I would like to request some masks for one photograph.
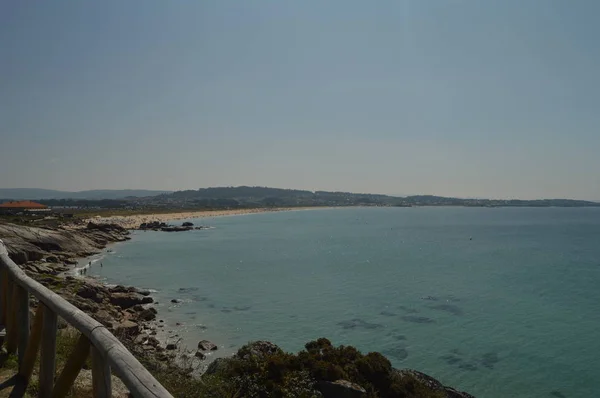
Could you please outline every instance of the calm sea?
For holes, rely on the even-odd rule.
[[[249,340],[269,340],[289,351],[299,351],[308,340],[326,336],[336,344],[354,345],[364,352],[379,351],[387,355],[395,366],[419,369],[452,386],[482,397],[597,397],[600,362],[600,208],[349,208],[341,209],[300,211],[193,220],[198,225],[211,225],[214,229],[178,233],[136,232],[131,242],[112,246],[113,251],[92,266],[90,273],[110,282],[157,289],[159,316],[166,321],[166,330],[179,335],[191,348],[202,338],[219,344],[219,355],[229,354]],[[170,299],[184,300],[172,305]]]

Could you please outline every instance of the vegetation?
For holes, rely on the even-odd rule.
[[[190,377],[194,372],[188,360],[183,359],[183,364],[172,359],[165,363],[141,352],[130,345],[142,363],[173,396],[179,398],[205,397],[214,398],[246,397],[251,398],[311,398],[324,397],[319,386],[324,382],[346,380],[366,390],[366,397],[400,398],[405,397],[438,398],[447,396],[441,391],[432,389],[422,382],[409,375],[403,375],[393,369],[389,361],[379,353],[362,354],[356,348],[349,346],[334,347],[329,340],[322,338],[306,344],[305,349],[296,354],[286,353],[279,349],[268,353],[255,351],[253,343],[242,347],[233,358],[221,360],[223,365],[201,377]]]
[[[346,206],[449,206],[494,207],[504,206],[517,207],[546,207],[550,206],[569,207],[600,206],[600,203],[578,200],[558,199],[518,200],[468,199],[423,195],[400,197],[382,195],[341,192],[313,191],[259,187],[238,186],[240,187],[226,187],[204,188],[196,190],[187,190],[142,197],[83,199],[85,198],[45,198],[37,201],[48,206],[64,208],[64,212],[83,212],[116,211],[123,215],[167,211],[229,209],[272,207]],[[1,203],[15,198],[0,199]]]

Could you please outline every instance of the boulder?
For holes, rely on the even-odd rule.
[[[456,390],[450,387],[444,386],[441,382],[430,376],[421,372],[415,370],[409,369],[393,369],[393,371],[398,377],[403,378],[410,377],[416,380],[426,386],[432,391],[437,392],[441,395],[447,398],[474,398],[473,396],[467,393]]]
[[[115,286],[110,288],[109,291],[112,293],[133,293],[137,292],[137,289],[135,287],[129,286],[131,287],[126,287],[122,285],[117,285]]]
[[[175,232],[188,231],[194,228],[192,227],[188,227],[180,226],[182,227],[176,226],[168,226],[166,227],[161,227],[160,230],[164,232]]]
[[[191,227],[195,225],[191,222],[183,222],[182,225],[184,227]]]
[[[148,296],[142,296],[141,302],[143,303],[141,304],[149,304],[154,302],[153,298]]]
[[[139,326],[137,323],[127,320],[125,320],[116,327],[116,332],[119,334],[123,334],[127,336],[133,336],[138,334],[139,332]]]
[[[206,356],[201,350],[197,350],[199,351],[196,351],[195,356],[196,357],[200,359],[200,360],[204,360],[206,357]]]
[[[130,308],[138,304],[143,304],[147,303],[152,302],[152,298],[142,296],[136,293],[113,293],[110,297],[111,304],[119,306],[124,309]],[[145,300],[150,298],[150,301]]]
[[[267,356],[277,353],[282,351],[277,345],[267,341],[257,341],[248,344],[244,346],[239,349],[235,356],[241,359],[246,359],[250,357],[257,357],[261,358]]]
[[[179,299],[173,299],[172,298],[171,303],[180,303],[183,301]]]
[[[213,351],[218,349],[217,345],[207,340],[203,340],[198,343],[198,348],[199,350],[208,351]]]
[[[323,381],[319,381],[316,385],[316,389],[321,392],[324,398],[363,398],[367,396],[366,390],[359,385],[345,380],[338,380],[333,382]]]
[[[174,343],[168,343],[166,346],[166,350],[173,350],[177,349],[177,345]]]
[[[84,284],[80,287],[76,293],[80,297],[90,299],[97,303],[101,303],[104,298],[104,294],[101,293],[99,288],[91,285]]]
[[[46,262],[51,263],[58,263],[59,261],[58,257],[54,256],[47,256],[46,258]]]
[[[93,316],[94,319],[101,323],[108,328],[111,329],[114,327],[115,320],[114,319],[109,313],[109,312],[103,309],[101,309],[96,312]]]
[[[149,335],[143,333],[135,337],[134,342],[135,344],[142,345],[146,345],[146,342],[149,336]]]
[[[144,321],[150,321],[155,319],[157,311],[153,308],[149,308],[144,310],[138,314],[138,319]]]

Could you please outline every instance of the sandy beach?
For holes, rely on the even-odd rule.
[[[256,208],[254,209],[216,210],[204,211],[180,212],[157,214],[149,214],[120,216],[94,217],[87,220],[85,222],[102,223],[109,223],[116,224],[127,229],[133,229],[138,228],[140,224],[154,221],[165,222],[176,220],[181,220],[193,218],[201,218],[216,217],[240,215],[271,212],[298,210],[303,210],[300,208]]]

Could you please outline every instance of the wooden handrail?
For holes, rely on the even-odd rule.
[[[20,369],[25,364],[24,371],[30,375],[31,357],[35,353],[28,352],[40,345],[39,338],[40,331],[34,331],[30,336],[29,307],[29,294],[33,295],[40,302],[39,315],[34,323],[35,328],[40,326],[35,323],[42,323],[41,342],[40,389],[40,396],[51,396],[54,388],[56,321],[58,315],[79,331],[91,344],[94,397],[110,396],[110,370],[120,378],[135,398],[172,398],[172,396],[140,363],[107,328],[57,294],[26,275],[9,257],[4,243],[0,240],[0,270],[1,280],[0,320],[4,319],[7,330],[7,343],[12,351],[19,350]],[[66,387],[60,385],[61,391]]]

